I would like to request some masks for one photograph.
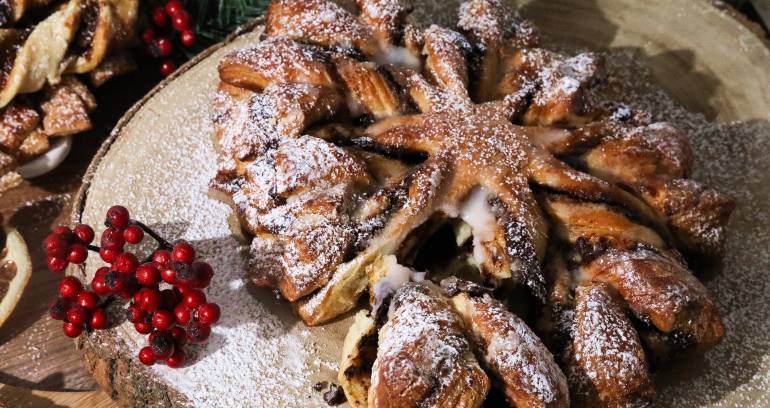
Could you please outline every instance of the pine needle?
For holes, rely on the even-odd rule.
[[[206,48],[223,40],[232,32],[240,26],[258,17],[266,10],[269,0],[183,0],[183,3],[193,16],[195,22],[194,29],[197,37],[196,46],[186,49],[187,58],[190,58]]]

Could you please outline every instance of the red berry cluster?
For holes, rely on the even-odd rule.
[[[88,245],[94,240],[94,231],[89,225],[79,225],[72,229],[62,226],[57,227],[44,239],[44,247],[47,257],[47,265],[50,270],[54,272],[63,272],[70,263],[77,264],[82,264],[87,259],[88,253]]]
[[[99,305],[99,297],[95,292],[85,290],[79,280],[71,275],[63,278],[59,285],[59,297],[53,300],[49,309],[50,316],[54,319],[64,321],[63,330],[66,336],[74,338],[78,337],[86,327],[92,329],[103,329],[107,327],[108,323],[107,314],[102,306]]]
[[[152,8],[151,17],[152,26],[147,27],[142,34],[142,39],[148,47],[149,53],[154,56],[164,58],[160,68],[162,75],[167,76],[177,69],[176,63],[170,58],[174,52],[174,43],[173,38],[177,37],[184,47],[190,47],[194,45],[196,40],[195,32],[191,28],[191,17],[180,0],[169,0],[165,5],[158,3]]]
[[[105,223],[107,227],[100,237],[100,248],[89,244],[94,240],[93,228],[81,224],[71,230],[66,227],[56,227],[44,242],[49,268],[55,272],[62,272],[69,263],[82,264],[87,257],[88,250],[98,251],[102,259],[111,265],[99,268],[92,279],[90,291],[84,289],[82,283],[73,276],[64,277],[59,286],[59,297],[52,302],[49,312],[52,318],[65,321],[63,329],[68,337],[78,337],[84,329],[104,329],[108,324],[104,307],[117,296],[131,300],[126,312],[126,319],[134,324],[135,330],[142,334],[149,334],[149,345],[140,351],[138,359],[147,366],[163,360],[169,367],[181,367],[186,359],[183,347],[187,342],[195,344],[206,342],[211,332],[211,326],[220,319],[220,307],[213,303],[208,303],[202,289],[208,287],[214,274],[213,268],[208,263],[196,260],[195,249],[188,243],[182,241],[172,245],[139,222],[131,219],[128,210],[121,206],[112,206],[107,213]],[[135,253],[126,251],[126,244],[139,244],[144,240],[145,234],[149,235],[160,245],[145,262],[140,263]],[[100,296],[109,296],[100,306]]]
[[[218,322],[220,315],[220,307],[214,303],[207,303],[205,295],[202,290],[208,286],[214,274],[212,267],[207,262],[195,261],[195,249],[187,242],[179,242],[173,246],[172,250],[159,249],[152,254],[151,261],[136,267],[135,276],[141,288],[136,292],[130,305],[126,310],[127,319],[134,324],[135,330],[142,334],[149,334],[149,345],[140,350],[139,359],[143,364],[150,365],[164,360],[169,367],[180,367],[186,358],[182,348],[186,342],[196,344],[206,342],[210,335],[212,325]],[[158,286],[161,281],[172,287],[160,291]]]

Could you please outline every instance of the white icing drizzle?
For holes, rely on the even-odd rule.
[[[477,264],[482,264],[488,261],[490,256],[488,252],[489,250],[484,244],[494,240],[495,234],[496,221],[493,213],[488,201],[489,194],[487,190],[483,188],[479,188],[472,193],[461,207],[459,214],[461,219],[471,227],[473,236],[473,256]]]
[[[381,65],[394,65],[400,67],[419,70],[421,66],[421,61],[406,48],[397,46],[391,46],[383,49],[376,57],[376,62]]]
[[[372,309],[372,314],[376,315],[383,302],[399,288],[410,281],[417,282],[421,282],[425,280],[426,272],[418,272],[411,268],[399,264],[396,257],[392,255],[388,255],[383,258],[383,267],[387,270],[386,275],[379,280],[374,286],[375,303]]]

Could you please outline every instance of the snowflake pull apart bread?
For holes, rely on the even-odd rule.
[[[215,136],[221,165],[211,186],[229,195],[243,228],[252,236],[250,276],[257,285],[278,290],[307,325],[320,325],[356,308],[366,293],[371,307],[358,313],[345,341],[339,379],[353,407],[479,407],[495,398],[517,407],[596,407],[645,406],[655,395],[649,368],[686,349],[710,349],[724,335],[721,319],[706,289],[688,268],[684,257],[722,257],[724,229],[734,205],[728,198],[688,178],[694,157],[685,134],[667,123],[651,123],[650,115],[608,100],[602,93],[602,58],[591,52],[569,57],[540,48],[537,30],[498,0],[472,0],[461,4],[457,28],[418,24],[398,0],[358,0],[358,15],[326,0],[276,0],[269,5],[263,42],[224,56],[219,68],[221,82],[215,100]]]

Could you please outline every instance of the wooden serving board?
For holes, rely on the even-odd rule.
[[[736,121],[765,122],[770,115],[770,54],[765,41],[744,21],[729,9],[717,8],[709,1],[557,0],[523,2],[523,14],[531,19],[550,37],[568,43],[595,49],[628,49],[636,51],[649,63],[656,81],[685,106],[720,122]],[[204,116],[206,108],[192,109],[188,98],[202,97],[213,85],[213,72],[223,49],[216,46],[180,69],[178,73],[158,87],[125,116],[97,156],[85,179],[84,187],[74,203],[75,218],[95,222],[109,203],[140,197],[138,216],[184,224],[172,205],[165,201],[159,206],[156,194],[163,194],[163,183],[173,182],[173,178],[150,180],[151,189],[140,173],[155,174],[152,168],[135,164],[134,160],[150,157],[175,161],[191,145],[210,143],[207,134],[190,132],[190,126],[178,127],[180,112]],[[716,391],[707,395],[692,395],[687,406],[719,405],[724,406],[766,405],[768,359],[770,335],[760,333],[747,352],[737,349],[735,358],[701,370],[716,370],[745,362],[750,365],[753,376],[739,375],[713,387]],[[45,361],[57,362],[46,375],[70,378],[83,373],[65,368],[77,356],[67,347],[51,347],[42,339],[43,351],[29,348],[29,339],[61,338],[59,326],[44,322],[31,326],[38,316],[18,328],[0,328],[0,342],[13,344],[13,348],[0,343],[0,355],[15,355],[19,364],[35,355],[42,354]],[[752,218],[752,213],[770,213],[767,202],[739,210],[731,238],[739,241],[742,233],[755,233],[757,223],[770,227],[766,219]],[[449,20],[458,1],[430,0],[418,5],[418,13]],[[340,337],[346,326],[343,322],[325,329],[321,349],[329,349],[324,359],[333,358],[338,351],[333,340]],[[34,371],[26,372],[15,365],[11,379],[19,379],[21,384],[34,387],[36,382],[25,378],[39,379],[44,368],[37,364]],[[749,300],[744,304],[736,304],[737,313],[753,313],[766,321],[770,308]],[[729,261],[756,262],[759,268],[770,266],[766,255],[770,241],[764,240],[764,247],[750,248],[761,255],[745,260],[732,256]],[[39,240],[42,229],[36,226],[37,210],[15,217],[15,222],[35,227],[34,241]],[[759,182],[742,180],[744,188],[759,188],[767,198],[770,173],[766,171]],[[278,309],[281,304],[263,296],[254,301],[264,302],[284,319],[291,319],[291,314]],[[302,389],[295,405],[314,406],[320,401]],[[221,47],[229,48],[257,40],[254,34],[235,38]],[[689,379],[664,389],[662,393],[686,393]],[[141,398],[118,390],[103,378],[97,378],[110,387],[109,392],[124,399]],[[0,197],[0,208],[8,215],[14,212],[17,204],[9,203],[7,197]],[[74,405],[74,399],[62,400],[58,394],[46,394],[52,404]],[[764,278],[752,277],[758,296],[764,296]],[[24,395],[23,391],[0,387],[0,394]],[[65,196],[63,206],[43,210],[57,213],[70,205]],[[331,379],[331,369],[309,379]],[[103,374],[92,355],[88,367]],[[204,118],[195,116],[183,120],[200,124]],[[765,323],[750,327],[770,333]],[[171,225],[169,231],[182,231],[185,227]],[[664,374],[676,377],[681,370],[675,369]],[[108,361],[131,361],[132,355]],[[0,365],[0,374],[9,372],[3,361]],[[46,273],[38,262],[35,274]],[[39,394],[30,394],[30,401],[37,401]],[[150,391],[163,391],[155,383]],[[41,301],[27,298],[27,305]],[[727,324],[732,331],[744,329]],[[125,373],[139,368],[130,365]],[[95,400],[80,405],[91,407]],[[290,388],[275,391],[293,393]],[[692,390],[700,392],[702,384]]]

